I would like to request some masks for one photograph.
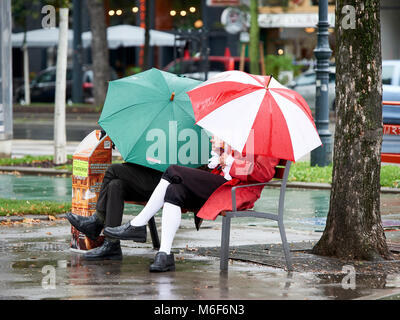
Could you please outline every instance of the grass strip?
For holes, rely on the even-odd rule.
[[[71,202],[42,201],[38,200],[24,200],[8,199],[0,198],[0,216],[25,215],[29,214],[36,215],[55,215],[65,213],[71,211]]]
[[[28,165],[48,161],[53,161],[54,157],[52,155],[36,156],[32,156],[28,155],[21,158],[0,158],[0,166],[9,166]],[[72,159],[72,155],[68,155],[66,159]]]
[[[307,162],[298,162],[292,164],[289,175],[288,180],[292,182],[302,182],[325,183],[332,183],[332,164],[324,167],[312,166]],[[400,167],[392,165],[386,165],[381,167],[381,171],[380,182],[382,187],[400,188]]]

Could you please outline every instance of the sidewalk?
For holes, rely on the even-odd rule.
[[[21,139],[13,139],[12,142],[12,157],[22,157],[26,155],[38,156],[41,155],[54,155],[54,140],[43,140]],[[80,142],[78,141],[67,141],[66,150],[67,154],[71,155],[74,153]],[[119,157],[120,153],[116,150],[113,150],[113,157]]]
[[[287,213],[285,223],[295,269],[290,273],[286,272],[283,254],[280,247],[280,237],[278,229],[274,224],[245,219],[233,219],[231,235],[231,257],[228,274],[219,272],[218,249],[220,245],[221,222],[219,218],[215,221],[204,221],[201,230],[196,232],[190,213],[190,219],[184,218],[175,240],[173,250],[176,261],[177,272],[154,274],[148,273],[148,266],[155,255],[149,235],[147,243],[141,244],[122,240],[123,262],[110,261],[88,262],[83,260],[80,254],[69,251],[70,225],[66,220],[48,221],[36,221],[36,217],[32,217],[24,223],[20,221],[12,226],[0,222],[0,299],[146,299],[150,300],[167,299],[209,299],[213,300],[246,299],[312,300],[327,299],[397,299],[400,295],[400,263],[384,262],[376,274],[376,265],[365,263],[350,264],[355,270],[355,288],[350,290],[344,281],[349,265],[342,261],[310,255],[310,250],[322,233],[313,226],[320,222],[320,202],[330,202],[325,194],[314,195],[309,191],[298,192],[298,197],[290,196],[286,206],[287,211],[296,210],[296,219]],[[43,152],[41,154],[52,154],[52,141],[34,140],[13,140],[13,154],[21,156],[25,152]],[[55,270],[56,285],[53,290],[41,285],[46,274],[43,270]],[[55,181],[58,197],[65,194],[71,188]],[[67,148],[69,155],[74,152],[79,142],[69,142]],[[398,203],[396,195],[386,195],[388,204]],[[265,207],[270,203],[267,198],[260,200],[258,205]],[[308,206],[314,210],[310,216],[303,213]],[[311,227],[300,229],[299,220],[304,224],[310,223]],[[161,218],[157,215],[156,220],[160,235]],[[7,185],[17,194],[17,189],[9,181]],[[396,236],[396,232],[388,232],[389,240]],[[298,209],[298,202],[302,202],[302,211]],[[126,214],[123,223],[131,218]],[[385,218],[397,219],[396,215]],[[277,190],[271,189],[270,194]]]
[[[122,248],[124,257],[122,261],[108,261],[88,262],[83,260],[81,254],[69,251],[70,225],[64,220],[37,223],[33,222],[10,227],[0,226],[0,240],[0,265],[1,269],[0,298],[19,299],[138,299],[154,300],[165,299],[179,300],[196,299],[224,300],[237,299],[287,300],[354,299],[370,298],[377,299],[390,295],[394,297],[400,293],[399,274],[356,274],[356,287],[350,290],[344,285],[343,278],[347,273],[341,269],[346,264],[335,262],[340,271],[312,271],[313,263],[318,265],[318,259],[308,255],[309,270],[299,270],[298,261],[304,261],[304,255],[299,248],[307,248],[320,238],[321,233],[297,231],[289,228],[287,232],[288,239],[292,244],[292,254],[295,265],[295,272],[288,273],[282,268],[269,266],[265,264],[246,262],[235,259],[231,260],[228,273],[220,273],[219,268],[219,258],[206,253],[206,248],[219,247],[221,221],[205,221],[199,232],[195,230],[192,219],[184,219],[175,239],[173,250],[176,262],[176,271],[158,274],[148,273],[148,267],[155,254],[149,237],[145,245],[128,241],[122,241]],[[255,244],[271,250],[263,249],[271,261],[280,262],[283,256],[278,245],[280,238],[277,228],[251,225],[246,221],[233,224],[231,244],[246,251],[244,245]],[[44,278],[47,273],[43,270],[53,270],[56,276],[54,289],[46,288]],[[156,222],[160,227],[160,218],[156,217]],[[125,216],[123,223],[128,220],[130,216]]]

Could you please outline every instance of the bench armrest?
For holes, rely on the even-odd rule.
[[[266,182],[262,183],[250,184],[245,185],[241,185],[232,187],[231,191],[232,203],[232,211],[237,211],[236,202],[236,189],[239,188],[249,187],[256,186],[264,185],[264,186],[268,184],[270,182]]]

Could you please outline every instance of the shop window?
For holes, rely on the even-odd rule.
[[[250,70],[249,61],[245,61],[244,66],[244,70],[242,71],[249,73],[250,73]],[[239,61],[235,61],[235,70],[239,70],[240,68],[240,59]]]
[[[312,0],[312,5],[314,5],[318,6],[319,4],[319,0]],[[328,0],[328,4],[331,5],[335,5],[335,0]]]
[[[283,6],[287,7],[289,3],[289,0],[260,0],[259,2],[259,6],[263,7],[264,6]]]

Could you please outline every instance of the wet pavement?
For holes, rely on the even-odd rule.
[[[155,254],[149,238],[146,244],[138,244],[131,241],[122,241],[123,261],[83,261],[81,254],[69,250],[70,230],[68,222],[64,220],[38,223],[26,223],[13,226],[0,226],[0,299],[132,299],[155,300],[219,299],[230,300],[276,299],[301,300],[375,298],[400,295],[400,274],[355,274],[354,283],[346,281],[345,276],[349,274],[347,269],[331,270],[327,272],[299,271],[287,272],[282,268],[275,268],[260,264],[231,260],[227,274],[219,271],[219,259],[210,255],[200,255],[198,251],[206,247],[219,245],[220,221],[206,222],[204,228],[196,232],[191,220],[185,219],[178,231],[173,250],[176,262],[176,271],[158,274],[148,272],[148,267]],[[254,227],[244,224],[233,227],[232,243],[242,247],[251,243],[275,243],[278,249],[280,240],[278,231],[268,227]],[[315,232],[291,231],[288,232],[288,239],[307,246],[320,237]],[[295,260],[296,248],[292,246],[292,254]],[[278,250],[274,253],[282,259],[282,254]],[[156,224],[160,224],[159,217]]]
[[[195,230],[191,214],[185,215],[175,239],[173,251],[176,259],[176,271],[159,274],[148,273],[148,267],[155,255],[149,235],[147,243],[141,244],[122,240],[123,261],[86,262],[82,259],[82,255],[69,249],[70,227],[66,220],[39,222],[31,220],[13,225],[0,225],[0,299],[172,299],[176,300],[189,299],[280,299],[296,300],[337,299],[394,299],[400,295],[400,269],[396,263],[389,273],[383,266],[381,273],[368,272],[368,264],[348,264],[310,255],[308,251],[321,235],[329,206],[329,190],[315,190],[287,189],[285,224],[295,266],[294,272],[286,273],[283,254],[280,248],[280,234],[275,222],[256,219],[232,219],[231,239],[232,253],[228,273],[221,273],[219,267],[218,248],[220,244],[221,220],[204,222],[199,232]],[[8,198],[71,201],[71,178],[4,175],[0,175],[0,196]],[[382,217],[386,230],[387,239],[400,242],[400,198],[398,194],[382,194]],[[276,209],[276,201],[279,189],[266,187],[255,208],[270,211]],[[139,213],[140,207],[127,204],[124,221],[129,220],[131,214]],[[155,219],[160,232],[160,213]],[[347,280],[354,269],[354,282]]]
[[[286,228],[291,228],[298,230],[321,232],[324,230],[326,218],[329,208],[330,190],[315,190],[288,188],[286,193],[285,210],[285,215],[284,219]],[[72,185],[71,178],[61,177],[22,175],[4,174],[0,176],[0,197],[13,199],[36,200],[51,200],[63,202],[67,202],[71,200],[71,195]],[[381,210],[384,226],[394,231],[399,230],[399,240],[400,238],[400,193],[398,194],[381,194]],[[255,209],[258,210],[276,211],[279,194],[279,188],[268,187],[263,192],[261,198],[255,203]],[[247,219],[246,221],[249,225],[274,227],[277,224],[273,221],[255,219]],[[140,207],[128,204],[126,207],[126,214],[136,214],[140,211]],[[234,218],[233,223],[237,222]]]

